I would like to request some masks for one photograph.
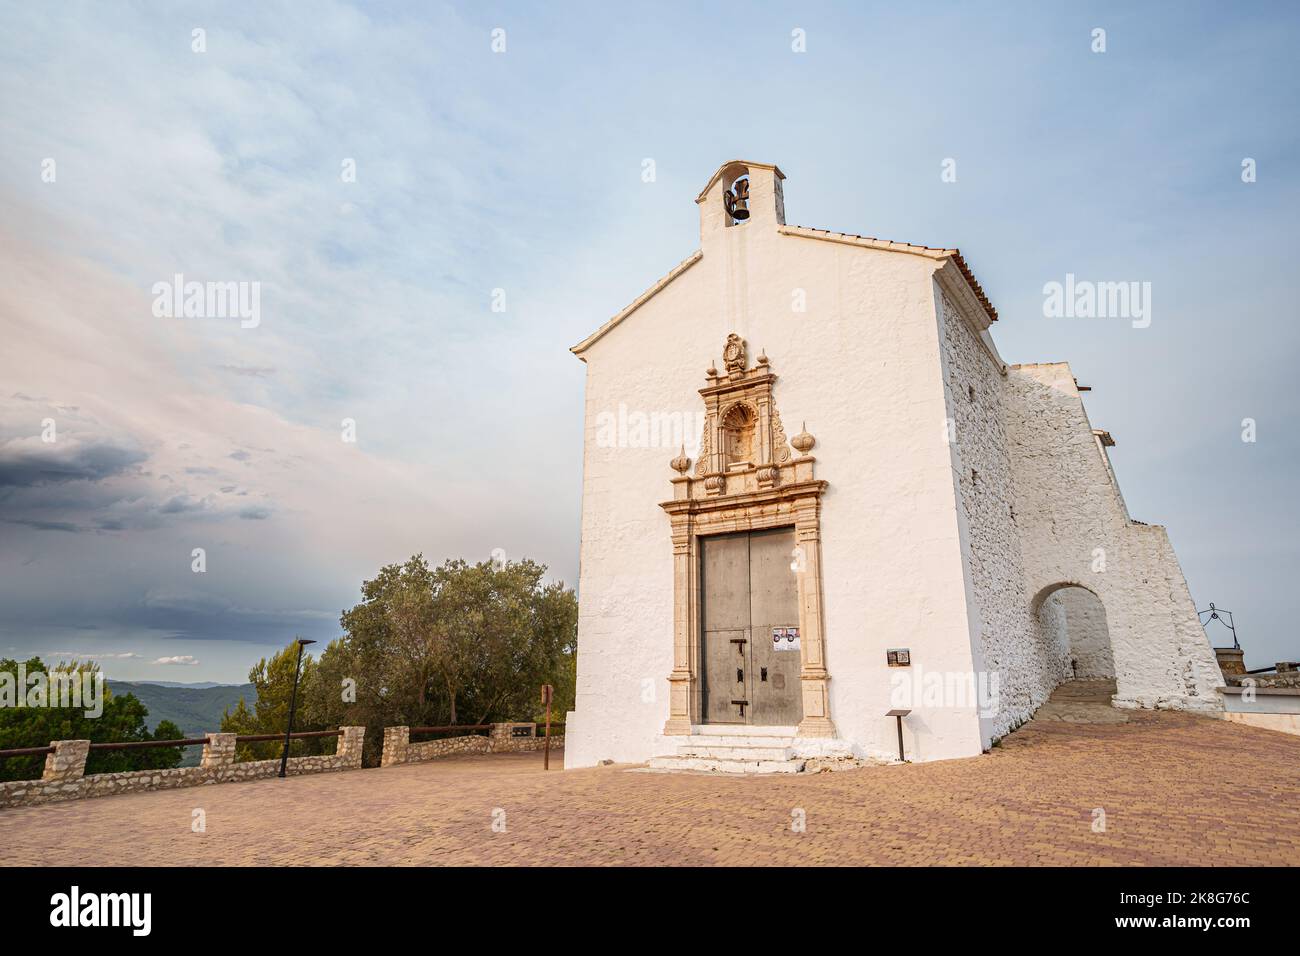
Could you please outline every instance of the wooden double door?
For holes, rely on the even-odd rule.
[[[802,719],[799,601],[794,528],[783,528],[700,538],[702,714],[705,723],[793,727]]]

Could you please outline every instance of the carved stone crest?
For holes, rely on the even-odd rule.
[[[745,372],[747,363],[746,344],[736,333],[730,333],[727,338],[723,353],[723,358],[727,371],[730,375],[741,374]]]

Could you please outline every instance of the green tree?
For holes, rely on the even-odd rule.
[[[263,658],[249,671],[249,682],[255,686],[256,699],[251,711],[242,697],[233,710],[227,710],[222,717],[221,732],[243,735],[283,734],[287,728],[298,650],[297,638],[269,659]],[[328,729],[326,725],[313,720],[304,703],[316,678],[316,666],[311,654],[303,652],[298,691],[299,704],[294,723],[294,732]],[[271,759],[281,755],[283,748],[282,740],[238,744],[237,760]],[[299,756],[332,752],[333,745],[327,737],[291,741],[290,756]]]
[[[341,615],[348,661],[357,671],[358,699],[367,698],[362,712],[386,715],[393,724],[427,725],[436,711],[432,701],[442,680],[444,644],[440,622],[435,619],[435,576],[422,557],[417,555],[402,565],[384,566],[375,579],[362,583],[363,602]]]
[[[576,698],[576,673],[578,604],[572,591],[560,585],[552,585],[545,589],[537,610],[537,629],[540,640],[546,648],[547,661],[542,682],[553,685],[552,722],[563,722],[566,714],[574,709]],[[537,694],[533,712],[537,721],[543,721],[546,713]]]
[[[94,743],[179,739],[182,733],[174,724],[163,720],[152,735],[147,728],[148,709],[132,694],[114,695],[104,681],[102,685],[103,704],[100,716],[86,716],[87,707],[28,707],[0,706],[0,749],[43,747],[56,740],[87,739]],[[112,751],[92,750],[87,761],[86,774],[175,767],[181,761],[182,748],[165,747]],[[94,681],[101,671],[95,662],[70,661],[56,665],[52,672],[38,656],[23,663],[25,674],[63,675],[79,679],[86,674]],[[0,759],[0,780],[38,779],[43,773],[44,756]],[[12,659],[0,659],[0,672],[10,675],[10,686],[16,686],[19,662]]]
[[[362,601],[340,616],[345,634],[327,645],[318,660],[304,654],[295,730],[316,730],[357,724],[367,728],[364,756],[367,765],[378,764],[384,727],[474,724],[535,718],[541,714],[539,688],[545,682],[555,686],[553,714],[559,720],[574,705],[577,604],[573,591],[560,582],[543,584],[546,567],[527,559],[499,567],[450,559],[434,569],[418,554],[403,563],[387,565],[362,585]],[[297,647],[293,642],[269,660],[263,658],[248,674],[258,693],[252,709],[243,700],[223,716],[221,730],[244,735],[283,733],[287,720]],[[281,742],[240,745],[240,760],[279,756]],[[327,739],[293,743],[292,754],[329,753],[333,745]]]
[[[329,643],[315,663],[312,681],[305,688],[300,688],[299,711],[306,723],[315,726],[333,728],[348,725],[365,725],[365,714],[355,702],[356,695],[353,688],[357,671],[353,661],[354,655],[343,639],[339,638]]]
[[[330,660],[329,676],[313,688],[313,704],[319,719],[345,718],[367,726],[367,760],[378,747],[383,727],[400,724],[411,726],[479,724],[503,720],[528,719],[538,712],[540,684],[551,683],[557,688],[553,712],[560,714],[573,706],[577,607],[575,594],[561,583],[543,584],[546,567],[527,559],[502,565],[449,560],[434,569],[418,554],[402,564],[387,565],[362,587],[363,601],[342,615],[343,639],[331,645],[321,661]],[[356,682],[356,704],[336,703],[341,679],[350,675]]]

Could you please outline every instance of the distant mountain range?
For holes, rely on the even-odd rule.
[[[207,682],[188,684],[177,682],[126,682],[109,679],[106,683],[113,694],[133,693],[148,709],[147,726],[152,731],[162,719],[170,720],[180,727],[185,737],[200,737],[206,733],[220,731],[221,718],[224,712],[235,707],[242,697],[251,709],[256,700],[256,692],[253,684],[224,685]]]

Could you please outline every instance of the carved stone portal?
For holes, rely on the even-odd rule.
[[[815,459],[807,453],[814,441],[805,430],[797,437],[801,456],[793,456],[772,393],[776,378],[764,353],[749,369],[745,342],[733,332],[724,345],[722,374],[712,365],[706,373],[708,384],[700,390],[707,415],[696,468],[689,476],[682,455],[673,460],[673,499],[660,505],[670,515],[674,560],[674,665],[670,677],[670,716],[663,731],[667,735],[690,735],[693,725],[701,722],[701,647],[699,539],[708,535],[793,526],[796,543],[790,570],[798,576],[802,718],[798,728],[799,737],[834,737],[835,731],[830,716],[824,648],[823,589],[820,562],[820,500],[827,483],[814,477]]]

